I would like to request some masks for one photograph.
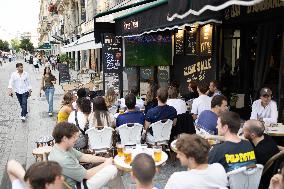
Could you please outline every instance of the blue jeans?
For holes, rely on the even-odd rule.
[[[53,112],[53,101],[54,91],[55,91],[54,87],[46,87],[44,92],[45,92],[46,99],[48,103],[49,107],[49,108],[48,112],[51,113]]]
[[[27,101],[29,94],[29,92],[26,92],[22,94],[16,93],[17,98],[20,104],[22,112],[21,110],[21,116],[24,117],[26,116],[27,112]]]

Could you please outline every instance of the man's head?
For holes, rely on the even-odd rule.
[[[197,85],[196,81],[192,80],[188,82],[188,88],[190,92],[197,92]]]
[[[263,136],[263,135],[265,128],[262,122],[261,122],[257,120],[249,120],[245,122],[243,128],[244,137],[249,140],[250,140],[254,141],[253,140]]]
[[[271,89],[270,89],[266,87],[265,87],[261,89],[260,94],[260,98],[263,105],[266,106],[270,103],[271,99],[272,93]]]
[[[62,169],[58,163],[53,161],[44,161],[42,162],[38,162],[31,165],[27,171],[24,177],[24,180],[29,183],[29,184],[32,188],[33,189],[61,189],[63,184],[64,178],[62,174]]]
[[[235,134],[236,136],[240,128],[240,117],[237,113],[227,111],[229,112],[225,112],[221,113],[219,118],[218,119],[217,124],[218,134],[222,136],[224,136],[230,133],[231,134]]]
[[[216,80],[212,80],[214,81],[211,81],[209,87],[209,91],[213,93],[218,89],[218,82]]]
[[[91,113],[91,101],[88,99],[84,97],[82,98],[78,98],[76,102],[78,107],[82,113],[83,112],[84,114],[88,114],[87,115]]]
[[[21,63],[16,63],[16,68],[19,73],[22,73],[23,71],[23,64]]]
[[[65,122],[60,122],[54,127],[52,135],[54,137],[55,141],[55,143],[64,145],[66,148],[70,148],[74,146],[79,136],[79,129],[75,126],[76,125],[71,123]]]
[[[138,88],[137,87],[134,87],[130,90],[130,94],[132,94],[136,96],[140,95],[139,94]]]
[[[209,143],[204,139],[195,134],[191,135],[187,134],[182,134],[180,138],[178,139],[176,143],[177,153],[177,157],[180,161],[183,166],[188,166],[190,169],[192,165],[201,164],[206,164],[208,161],[208,154],[210,147]]]
[[[125,105],[126,105],[128,109],[135,109],[136,102],[136,98],[134,94],[131,93],[125,96]]]
[[[174,99],[178,98],[178,91],[176,87],[172,86],[170,86],[168,90],[168,95],[170,99]]]
[[[160,101],[162,103],[166,103],[168,98],[168,92],[167,88],[163,87],[162,87],[158,89],[157,94],[158,101]]]
[[[88,93],[87,95],[87,92],[85,88],[82,88],[78,89],[77,93],[77,97],[80,98],[87,97]]]
[[[153,159],[150,155],[143,153],[141,153],[136,156],[131,164],[132,166],[132,176],[137,183],[138,180],[139,184],[140,184],[144,186],[148,186],[153,184],[153,179],[155,175],[156,170],[155,163]]]
[[[199,82],[197,86],[197,90],[199,94],[205,94],[208,90],[208,85],[204,82]]]
[[[228,110],[227,98],[225,96],[221,95],[217,95],[213,97],[211,101],[211,109],[217,110],[216,111],[217,115],[219,115],[219,114]]]

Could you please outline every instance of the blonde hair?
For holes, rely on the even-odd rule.
[[[115,91],[113,87],[112,87],[107,90],[105,98],[106,106],[109,108],[116,102],[117,98]]]

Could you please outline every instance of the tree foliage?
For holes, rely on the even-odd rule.
[[[20,42],[20,47],[19,45],[20,48],[25,50],[26,51],[33,52],[34,51],[34,47],[30,40],[31,39],[22,39]]]
[[[10,43],[11,43],[12,49],[16,51],[17,52],[21,51],[20,50],[20,41],[17,39],[12,39]]]
[[[10,50],[9,47],[9,43],[6,41],[4,41],[0,39],[0,50],[3,51],[8,52]]]

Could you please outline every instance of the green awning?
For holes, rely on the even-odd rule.
[[[51,50],[51,44],[49,43],[44,43],[44,44],[38,47],[37,50]]]

